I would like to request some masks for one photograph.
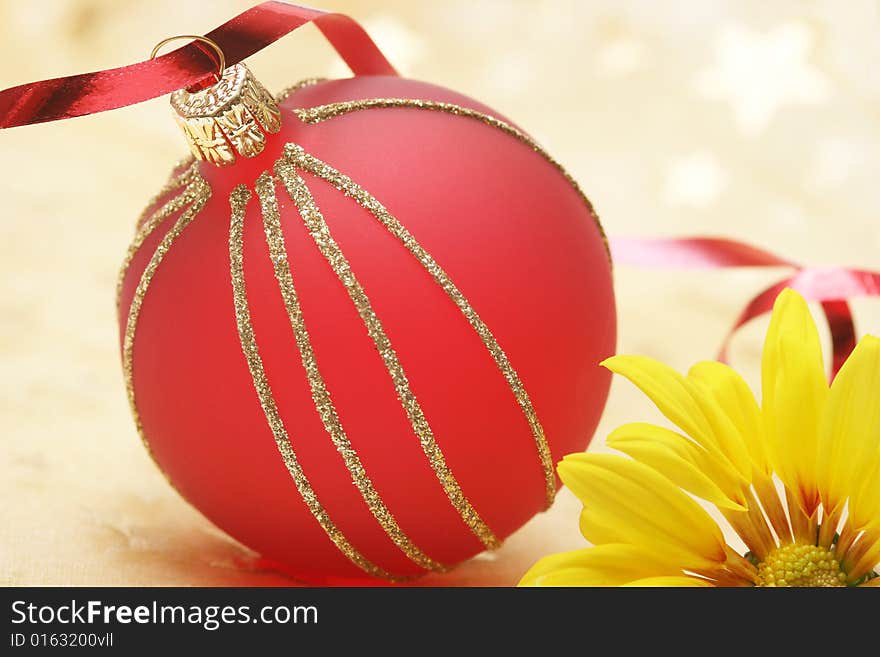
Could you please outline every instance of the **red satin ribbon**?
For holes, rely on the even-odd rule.
[[[832,379],[856,345],[856,333],[852,314],[847,300],[860,296],[880,296],[880,273],[862,270],[834,267],[805,267],[767,251],[739,242],[722,238],[644,239],[618,238],[611,240],[612,255],[616,264],[643,267],[679,269],[709,269],[733,267],[783,267],[795,269],[794,273],[762,291],[750,300],[739,316],[723,341],[718,358],[726,363],[729,344],[735,332],[749,321],[772,310],[775,298],[786,286],[795,289],[808,301],[821,303],[829,327],[832,340]]]
[[[123,67],[26,84],[0,91],[0,129],[75,117],[114,109],[145,101],[197,84],[215,72],[216,64],[198,43],[191,43],[164,56]],[[348,16],[269,0],[253,7],[205,35],[217,43],[223,51],[228,65],[235,64],[273,43],[283,36],[307,23],[315,23],[355,75],[397,75],[394,69],[361,26]]]
[[[730,340],[737,329],[752,319],[771,310],[776,295],[785,287],[796,288],[807,300],[821,303],[830,328],[833,341],[833,377],[855,346],[856,336],[852,315],[847,300],[854,296],[880,296],[880,274],[853,269],[804,267],[767,251],[731,240],[710,238],[664,239],[612,239],[615,263],[642,267],[707,269],[733,267],[783,267],[794,269],[794,273],[755,296],[741,313],[722,344],[718,358],[725,361]],[[131,105],[199,84],[214,73],[215,62],[197,41],[155,59],[119,68],[20,85],[0,92],[0,129],[80,116]],[[355,75],[397,75],[394,69],[360,25],[347,16],[270,0],[253,7],[205,35],[219,45],[230,65],[241,61],[306,23],[315,23]]]

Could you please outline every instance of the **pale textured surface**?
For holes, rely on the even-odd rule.
[[[876,173],[880,168],[880,5],[874,1],[702,0],[656,3],[651,0],[372,2],[319,2],[361,19],[401,72],[473,95],[523,125],[581,180],[611,235],[719,234],[746,239],[803,262],[875,267],[880,240]],[[185,151],[164,99],[111,113],[0,133],[0,189],[5,203],[0,218],[0,498],[0,584],[290,585],[294,580],[261,568],[254,556],[218,531],[176,495],[148,460],[130,419],[121,376],[113,302],[115,274],[141,208]],[[251,4],[250,0],[176,1],[57,0],[28,3],[0,0],[0,86],[129,63],[144,57],[156,41],[171,34],[205,32]],[[746,300],[782,272],[657,273],[617,268],[621,352],[649,354],[680,368],[711,356]],[[532,521],[495,554],[481,556],[449,575],[422,581],[445,584],[511,584],[543,553],[579,547],[576,500],[565,490],[553,509]],[[309,27],[248,60],[251,68],[271,91],[307,76],[346,74],[317,33]],[[616,381],[593,449],[617,423],[657,417],[630,385]],[[733,362],[754,382],[764,323],[759,321],[734,342]],[[860,329],[876,332],[880,319],[876,303],[855,303]]]

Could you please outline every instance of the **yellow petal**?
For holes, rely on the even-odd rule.
[[[684,377],[671,368],[651,358],[640,356],[623,356],[617,355],[604,360],[601,364],[613,372],[627,378],[651,399],[662,413],[685,432],[698,441],[711,434],[710,428],[698,406],[691,396]]]
[[[628,533],[620,531],[619,524],[612,515],[601,510],[588,510],[584,508],[581,512],[579,520],[580,531],[586,539],[595,545],[624,542],[628,539]],[[673,560],[677,557],[673,556]]]
[[[849,501],[849,522],[856,531],[867,530],[873,530],[880,533],[880,459],[875,455],[872,461],[864,471],[861,479],[850,482],[854,490]]]
[[[804,298],[787,288],[777,297],[765,342],[762,360],[762,416],[769,454],[774,469],[792,493],[807,516],[812,515],[818,503],[818,490],[816,480],[816,469],[818,446],[818,426],[828,393],[823,364],[819,335]]]
[[[623,544],[607,544],[589,548],[550,555],[539,560],[523,577],[518,586],[617,586],[641,578],[680,573],[680,569],[676,569],[654,558],[652,552],[638,546]]]
[[[860,539],[870,541],[867,549],[857,561],[856,563],[852,564],[848,572],[848,576],[851,580],[857,580],[875,570],[880,562],[880,535],[872,535],[869,532]]]
[[[860,341],[833,381],[820,427],[817,481],[823,503],[827,509],[842,507],[848,497],[856,492],[855,488],[867,479],[867,471],[880,457],[880,339],[866,335]]]
[[[650,547],[659,558],[675,563],[682,568],[710,568],[726,561],[725,545],[720,529],[702,507],[668,479],[648,466],[620,456],[608,454],[572,454],[564,458],[558,469],[562,479],[584,504],[581,526],[586,538],[595,544],[603,539]]]
[[[697,459],[694,452],[700,452],[701,448],[683,436],[667,429],[648,424],[633,423],[619,427],[609,435],[606,442],[608,446],[627,454],[636,460],[653,468],[665,476],[678,486],[722,508],[745,511],[746,507],[727,495],[696,463]],[[703,462],[711,457],[703,450]]]
[[[738,473],[726,458],[718,452],[710,452],[692,440],[688,437],[665,428],[645,423],[630,423],[625,431],[651,440],[671,450],[677,455],[691,463],[721,489],[728,498],[738,504],[743,504],[745,500],[742,489],[742,481]]]
[[[713,587],[712,583],[700,578],[684,576],[658,576],[634,581],[621,585],[625,587]]]
[[[754,466],[769,475],[770,468],[761,431],[760,410],[756,400],[749,387],[740,375],[730,367],[722,363],[713,361],[704,361],[693,366],[688,373],[688,378],[701,382],[707,388],[718,404],[726,413],[739,431],[741,440],[745,445]]]
[[[747,452],[732,423],[706,391],[702,389],[702,385],[689,380],[668,366],[653,359],[641,356],[615,356],[605,360],[602,364],[612,371],[626,377],[649,397],[663,414],[708,451],[730,462],[747,483],[751,473],[751,465]]]
[[[745,482],[750,482],[752,477],[752,465],[749,453],[743,438],[739,429],[724,409],[713,396],[706,384],[696,379],[688,377],[687,381],[691,387],[693,397],[699,405],[711,427],[715,439],[724,455],[737,470]]]

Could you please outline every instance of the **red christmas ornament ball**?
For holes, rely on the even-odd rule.
[[[301,86],[280,103],[282,124],[259,155],[220,168],[204,161],[178,167],[171,183],[146,210],[120,279],[120,333],[131,401],[140,431],[154,459],[180,493],[219,527],[260,553],[306,578],[375,576],[400,579],[453,565],[497,544],[548,505],[548,485],[559,485],[552,467],[565,454],[586,449],[606,400],[610,375],[597,363],[614,352],[615,314],[609,256],[602,231],[586,198],[562,169],[503,116],[469,98],[437,86],[396,77],[365,76]]]

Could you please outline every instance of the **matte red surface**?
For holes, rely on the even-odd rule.
[[[289,109],[351,99],[404,97],[447,101],[499,116],[473,100],[432,85],[394,77],[360,77],[305,87],[283,103],[284,126],[259,157],[223,169],[204,164],[201,172],[214,190],[210,202],[167,253],[144,300],[133,350],[136,403],[157,461],[184,496],[227,533],[306,578],[363,574],[336,549],[306,507],[282,461],[258,400],[237,335],[229,270],[229,191],[242,182],[252,189],[258,174],[271,168],[286,141],[296,143],[349,176],[380,200],[440,263],[489,326],[524,383],[548,437],[554,460],[588,446],[606,399],[610,375],[597,364],[615,350],[615,315],[610,266],[601,237],[582,199],[554,167],[523,143],[474,119],[418,109],[370,109],[310,125],[302,124]],[[404,247],[364,210],[321,180],[303,176],[387,331],[445,457],[466,495],[499,538],[506,537],[544,507],[544,484],[536,446],[523,413],[485,346],[450,299]],[[344,427],[380,494],[408,536],[434,559],[452,564],[473,556],[482,548],[451,506],[418,443],[379,356],[345,290],[312,241],[280,184],[278,193],[290,264],[319,366]],[[245,219],[245,276],[255,332],[265,369],[292,444],[322,504],[355,547],[381,567],[403,576],[421,571],[385,535],[363,501],[317,415],[268,254],[256,198]],[[133,261],[123,287],[123,317],[149,256],[165,230],[163,226]]]

